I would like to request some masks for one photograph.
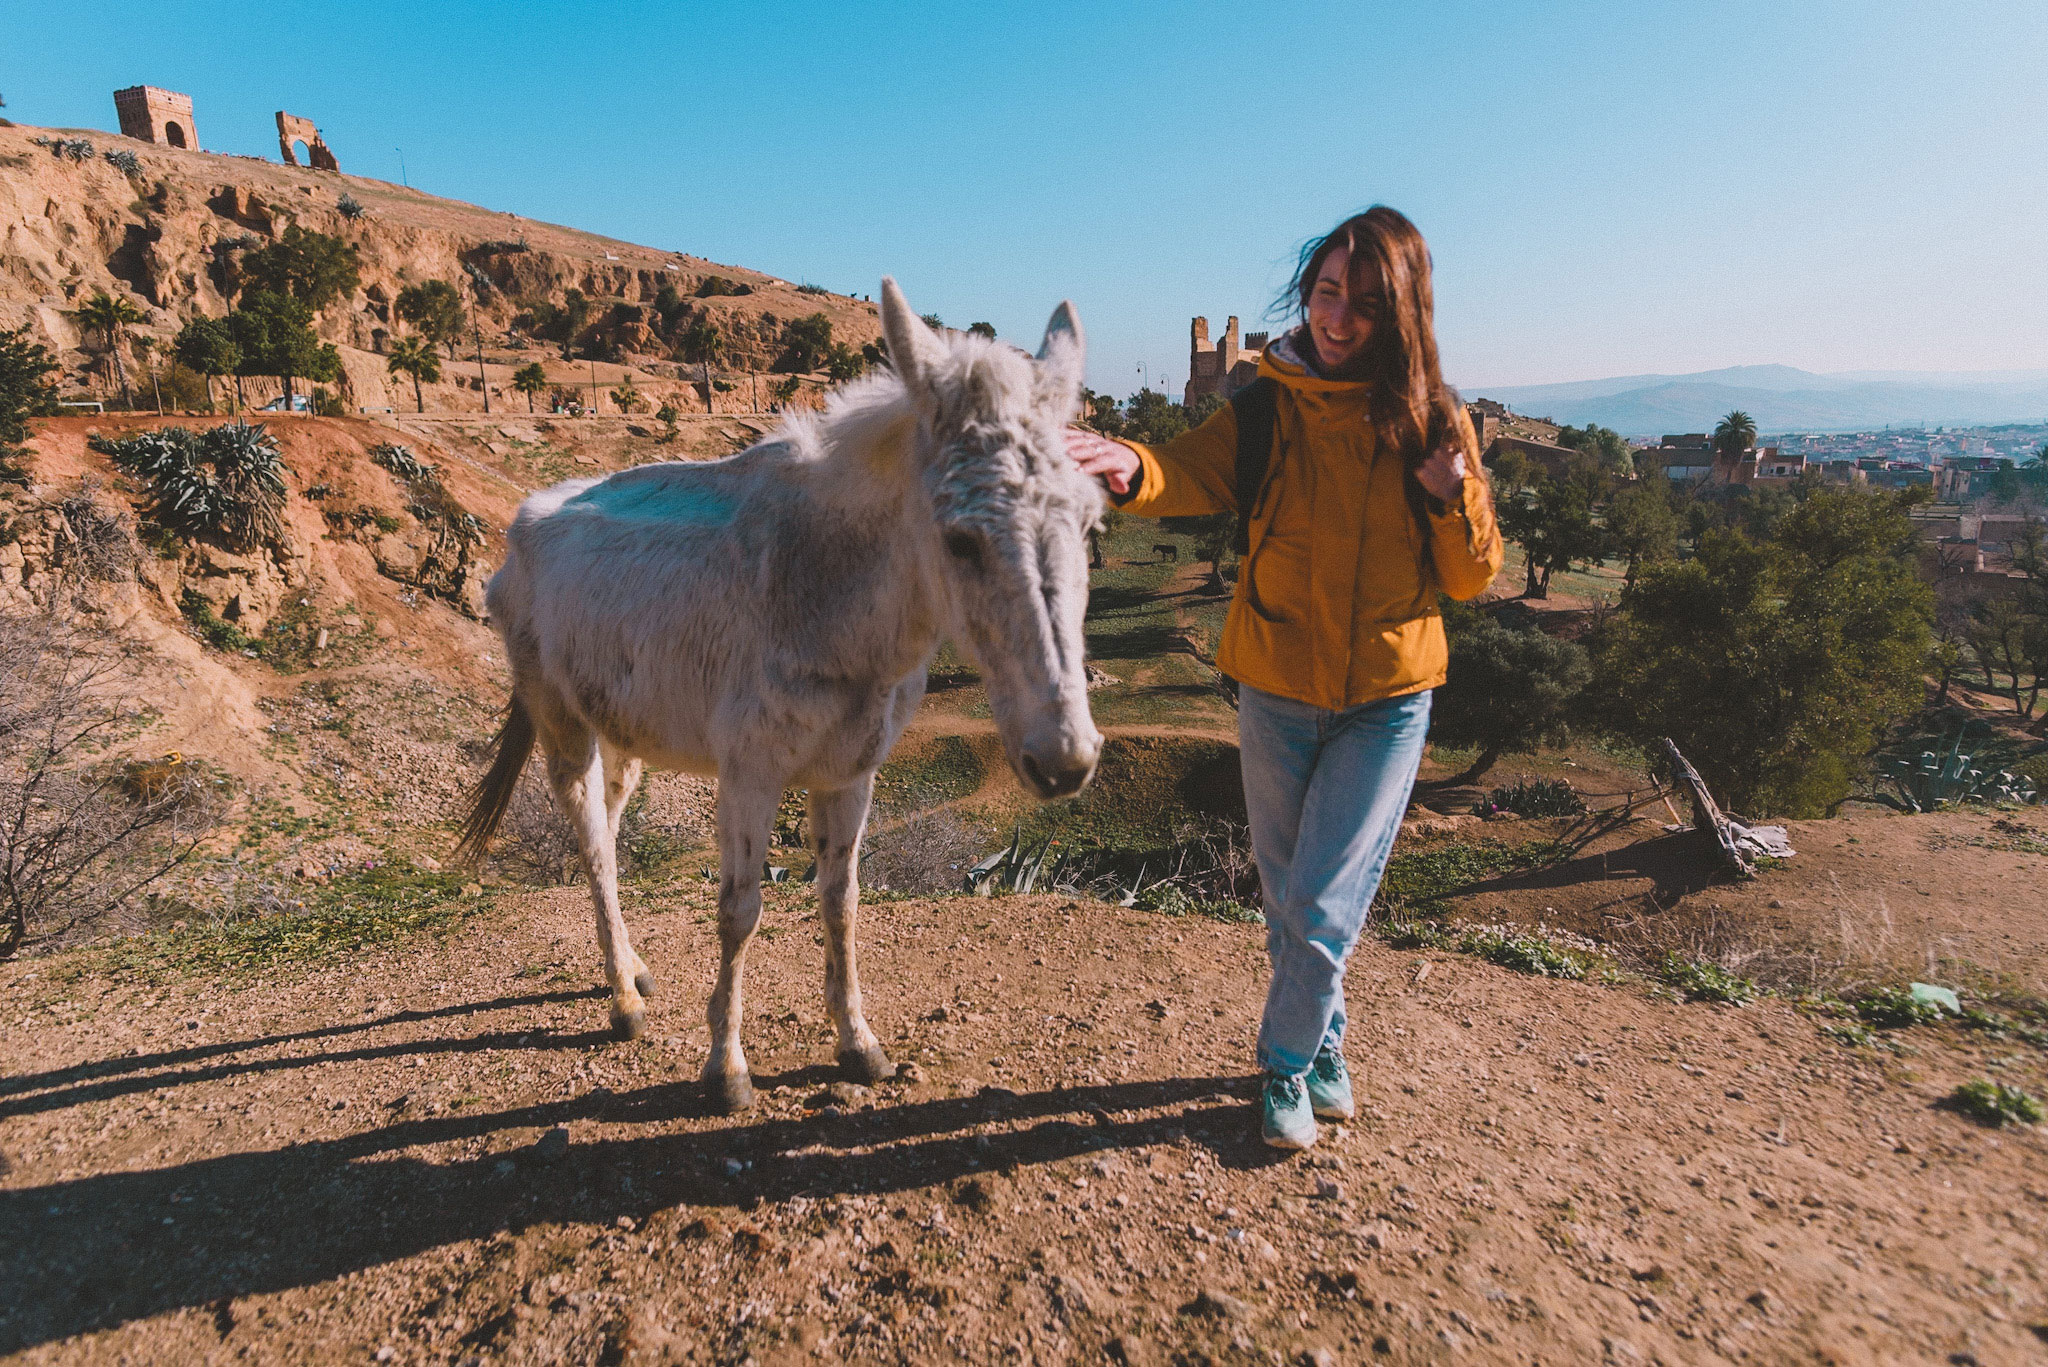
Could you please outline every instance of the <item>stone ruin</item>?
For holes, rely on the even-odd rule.
[[[1250,333],[1240,343],[1239,318],[1229,316],[1221,343],[1211,343],[1207,317],[1195,316],[1191,322],[1189,376],[1184,391],[1184,403],[1191,405],[1200,398],[1212,394],[1227,400],[1256,377],[1262,352],[1269,338],[1267,333]]]
[[[279,134],[281,155],[286,165],[301,166],[294,149],[294,143],[305,146],[309,165],[313,169],[339,172],[338,162],[312,121],[279,110],[275,116]]]
[[[114,96],[121,135],[159,145],[197,150],[199,146],[193,122],[191,97],[181,93],[144,85],[114,91]]]

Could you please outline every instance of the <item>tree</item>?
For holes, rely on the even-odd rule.
[[[464,312],[459,294],[453,286],[443,280],[430,280],[419,285],[405,287],[396,295],[395,308],[398,316],[431,342],[445,347],[451,359],[454,355],[454,348],[465,327]]]
[[[1090,428],[1106,436],[1117,437],[1123,434],[1125,425],[1121,406],[1113,396],[1100,393],[1084,387],[1081,392],[1083,420]]]
[[[1524,598],[1547,599],[1552,574],[1579,561],[1598,561],[1606,550],[1607,538],[1594,519],[1594,481],[1581,472],[1540,480],[1536,487],[1502,500],[1497,511],[1502,534],[1523,548],[1526,567]]]
[[[610,396],[616,406],[622,414],[633,414],[645,407],[645,401],[635,385],[630,375],[623,377],[621,384],[610,391]]]
[[[387,360],[387,369],[392,375],[405,374],[412,378],[419,412],[424,413],[422,382],[437,382],[441,377],[440,360],[430,340],[422,336],[404,336],[394,340]]]
[[[337,237],[305,230],[295,224],[287,227],[281,240],[244,255],[240,266],[247,289],[287,296],[306,304],[316,314],[338,299],[352,295],[360,283],[358,248]]]
[[[1610,551],[1626,565],[1624,587],[1633,585],[1643,564],[1668,559],[1675,555],[1681,526],[1669,481],[1658,475],[1626,485],[1613,496],[1606,513],[1606,528]]]
[[[1708,531],[1694,560],[1648,565],[1624,594],[1596,649],[1596,713],[1607,728],[1649,750],[1671,736],[1731,809],[1757,815],[1811,816],[1830,812],[1848,796],[1856,766],[1894,721],[1917,711],[1922,702],[1932,595],[1915,573],[1908,497],[1833,488],[1815,492],[1760,542],[1737,530]]]
[[[334,380],[341,375],[340,357],[334,345],[322,343],[311,329],[312,305],[288,295],[256,290],[247,294],[227,319],[232,339],[243,355],[236,375],[274,375],[281,379],[287,413],[292,409],[293,379],[302,378],[317,382]]]
[[[529,402],[529,413],[534,411],[536,396],[547,388],[548,382],[543,363],[534,362],[516,371],[512,377],[512,382],[514,389],[527,395]]]
[[[1501,445],[1490,468],[1495,491],[1502,496],[1509,495],[1534,486],[1544,475],[1542,468],[1520,448]]]
[[[75,314],[86,330],[100,333],[105,347],[114,362],[125,406],[131,399],[122,351],[128,328],[143,320],[143,314],[128,298],[98,291]]]
[[[1125,405],[1125,431],[1120,435],[1151,445],[1163,444],[1189,429],[1187,411],[1165,395],[1142,387]]]
[[[58,365],[46,347],[29,339],[27,324],[10,331],[0,331],[0,483],[26,484],[27,480],[15,463],[29,434],[27,418],[57,412],[54,396],[46,378]]]
[[[707,413],[711,411],[713,394],[710,371],[711,365],[720,358],[724,350],[724,338],[710,318],[699,314],[683,331],[676,342],[677,354],[686,364],[698,364],[701,368],[703,389]]]
[[[792,320],[785,326],[782,337],[783,351],[770,369],[785,373],[807,373],[823,369],[832,348],[832,330],[829,318],[820,312]]]
[[[195,317],[182,328],[173,341],[173,353],[178,361],[189,369],[205,377],[209,407],[214,402],[214,379],[235,374],[242,362],[242,354],[227,320]]]
[[[967,330],[968,334],[992,341],[997,339],[997,333],[992,324],[985,322],[976,322],[969,325]]]
[[[1506,753],[1531,753],[1541,746],[1565,744],[1570,738],[1570,718],[1592,674],[1587,651],[1576,642],[1551,637],[1532,625],[1510,628],[1493,615],[1454,605],[1446,609],[1445,622],[1451,643],[1447,683],[1437,689],[1432,707],[1431,738],[1437,744],[1457,749],[1476,747],[1474,762],[1451,781],[1463,784],[1477,781]]]
[[[1712,435],[1713,447],[1722,458],[1733,460],[1755,445],[1757,430],[1754,420],[1745,411],[1735,410],[1727,414],[1717,425]]]
[[[1232,533],[1236,524],[1236,513],[1225,512],[1205,515],[1164,518],[1161,522],[1162,529],[1172,534],[1192,537],[1194,541],[1193,557],[1209,565],[1209,576],[1204,589],[1211,594],[1221,594],[1227,590],[1222,568],[1232,546]]]
[[[1634,450],[1618,432],[1594,423],[1582,429],[1568,426],[1559,429],[1558,445],[1585,453],[1607,474],[1624,480],[1635,475]]]

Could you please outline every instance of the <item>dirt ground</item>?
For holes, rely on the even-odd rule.
[[[1362,946],[1349,977],[1350,1043],[1362,1114],[1306,1156],[1281,1156],[1257,1143],[1248,1052],[1263,985],[1261,930],[1044,897],[887,902],[865,909],[862,932],[869,1017],[909,1076],[871,1091],[835,1083],[814,924],[804,889],[775,888],[751,964],[746,1038],[763,1102],[742,1117],[711,1115],[694,1079],[709,1040],[701,1017],[715,959],[709,883],[643,888],[627,914],[663,986],[642,1041],[608,1040],[586,901],[576,889],[509,894],[464,929],[329,965],[231,979],[117,976],[73,957],[0,965],[0,1018],[10,1025],[0,1100],[1,1353],[25,1362],[1359,1362],[2034,1362],[2048,1355],[2048,1145],[2037,1130],[1986,1130],[1936,1105],[1960,1079],[1990,1073],[2041,1090],[2042,1051],[1945,1029],[1900,1031],[1903,1050],[1844,1049],[1787,1004],[1681,1005],[1642,988],[1529,978],[1471,958]]]

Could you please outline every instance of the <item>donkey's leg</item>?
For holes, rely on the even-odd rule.
[[[616,854],[622,811],[639,784],[644,769],[641,758],[626,755],[615,747],[600,739],[599,745],[603,763],[605,811],[611,847]],[[629,970],[635,989],[644,996],[655,995],[655,982],[646,964],[622,936],[621,945],[625,967]]]
[[[703,1076],[708,1087],[729,1113],[752,1106],[754,1094],[740,1041],[744,956],[761,914],[760,880],[781,790],[721,771],[717,807],[721,861],[718,919],[721,945],[721,965],[707,1013],[712,1045]]]
[[[817,854],[817,887],[826,934],[826,997],[839,1037],[838,1061],[844,1073],[857,1081],[872,1082],[894,1076],[895,1068],[864,1019],[857,968],[854,932],[858,905],[858,856],[872,789],[872,773],[845,788],[824,792],[812,790],[808,800],[811,833]]]
[[[603,801],[605,768],[594,736],[583,730],[576,745],[565,744],[549,750],[549,778],[559,806],[575,834],[590,885],[596,916],[596,926],[608,984],[612,992],[610,1018],[614,1035],[621,1039],[636,1039],[644,1030],[644,1004],[627,968],[632,951],[619,907],[615,851]]]

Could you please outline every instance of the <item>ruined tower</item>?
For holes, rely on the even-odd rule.
[[[191,97],[184,94],[149,86],[136,86],[113,92],[120,130],[124,136],[165,146],[195,149],[199,146],[193,122]]]
[[[1227,399],[1255,377],[1267,334],[1255,333],[1240,339],[1240,323],[1236,316],[1228,317],[1221,342],[1212,345],[1207,317],[1196,316],[1191,323],[1189,371],[1183,402],[1192,406],[1199,398],[1212,394]]]
[[[285,164],[294,166],[301,165],[294,149],[294,142],[305,146],[309,166],[313,169],[328,171],[339,171],[338,162],[312,121],[278,110],[275,116],[279,134],[281,155]]]

